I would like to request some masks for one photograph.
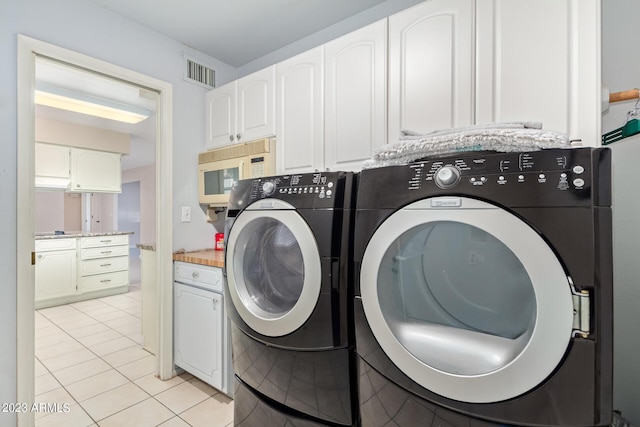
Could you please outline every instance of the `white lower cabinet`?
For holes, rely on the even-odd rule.
[[[72,238],[69,239],[61,239],[37,241],[36,246],[35,280],[36,280],[35,291],[36,302],[40,301],[64,298],[75,294],[77,285],[77,262],[76,239]]]
[[[174,361],[175,365],[194,375],[212,386],[228,394],[232,393],[229,377],[230,371],[230,355],[229,336],[224,309],[222,269],[218,268],[175,261],[174,271]]]
[[[128,235],[120,235],[116,236],[106,236],[86,237],[80,238],[79,263],[79,272],[80,278],[78,290],[80,293],[115,288],[128,288],[129,282],[129,260]]]
[[[129,285],[129,258],[128,235],[117,235],[113,236],[49,239],[35,240],[36,253],[35,284],[35,308],[42,308],[120,293],[127,292]]]

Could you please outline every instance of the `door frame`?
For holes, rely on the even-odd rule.
[[[173,364],[172,303],[173,165],[172,110],[173,88],[171,84],[107,62],[19,34],[17,38],[17,111],[17,262],[17,290],[17,335],[16,350],[17,360],[16,385],[17,401],[32,405],[35,400],[35,324],[34,315],[35,271],[31,259],[34,252],[34,238],[35,234],[34,213],[35,186],[34,181],[35,104],[33,95],[35,90],[35,59],[37,54],[56,59],[145,87],[159,92],[156,128],[156,254],[157,260],[156,275],[158,282],[158,349],[156,371],[160,379],[168,379],[175,375]],[[28,411],[17,415],[18,425],[29,426],[34,424],[34,414]]]

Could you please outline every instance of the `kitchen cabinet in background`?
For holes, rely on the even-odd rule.
[[[36,262],[35,273],[35,305],[36,309],[127,292],[129,285],[129,236],[125,234],[85,237],[44,238],[35,240]]]
[[[77,265],[76,238],[60,238],[62,239],[42,240],[36,240],[35,245],[36,256],[35,271],[35,291],[36,307],[39,308],[37,303],[43,301],[64,298],[75,294],[77,290]]]
[[[111,236],[85,237],[79,238],[79,281],[78,292],[83,293],[108,289],[115,289],[119,288],[124,292],[128,291],[129,281],[129,235],[124,235]]]
[[[74,192],[98,192],[121,193],[121,153],[108,152],[44,143],[35,143],[35,187],[42,189],[56,189]]]
[[[49,188],[68,189],[70,184],[70,147],[50,144],[39,143],[35,143],[35,184],[36,188]]]
[[[121,182],[121,154],[117,153],[99,151],[76,148],[71,148],[71,192],[104,192],[119,193],[122,191]]]
[[[206,149],[208,150],[236,143],[246,142],[265,137],[275,136],[275,65],[266,68],[210,91],[206,94],[207,134]]]

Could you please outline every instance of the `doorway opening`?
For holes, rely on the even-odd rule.
[[[18,35],[18,141],[17,172],[18,183],[17,218],[17,372],[17,400],[31,405],[35,399],[34,381],[35,377],[34,356],[34,270],[33,263],[35,228],[35,170],[34,166],[36,133],[36,121],[34,96],[36,89],[36,65],[38,58],[45,58],[50,61],[70,65],[80,70],[89,71],[99,76],[143,88],[157,95],[157,120],[152,121],[151,129],[155,134],[152,142],[155,164],[155,202],[153,213],[156,225],[154,234],[157,259],[156,275],[159,289],[169,290],[158,294],[158,340],[157,375],[161,380],[173,377],[171,290],[172,273],[171,269],[172,225],[172,88],[170,84],[112,64],[24,36]],[[18,414],[18,425],[33,425],[34,413]]]

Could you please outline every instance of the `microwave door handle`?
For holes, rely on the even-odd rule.
[[[244,167],[245,161],[243,160],[241,160],[239,164],[239,179],[244,179]]]

